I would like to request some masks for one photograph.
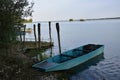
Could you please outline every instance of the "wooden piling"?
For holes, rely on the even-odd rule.
[[[36,49],[37,47],[37,42],[36,31],[36,25],[34,23],[33,28],[34,26],[33,30],[34,28],[34,32],[35,44]]]
[[[49,20],[49,32],[50,44],[50,48],[51,46],[50,51],[50,57],[52,57],[52,43],[51,30],[51,22]]]
[[[41,26],[39,22],[38,25],[38,50],[41,51]],[[42,53],[40,53],[40,60],[44,59],[43,58]]]
[[[56,28],[57,32],[58,40],[59,52],[61,55],[61,49],[60,36],[60,32],[59,23],[56,23]]]
[[[23,41],[21,31],[21,27],[23,26],[19,25],[18,24],[19,33],[20,37],[19,35],[20,39],[20,44],[19,42],[18,46],[23,52]]]
[[[25,49],[25,34],[23,36],[23,46]],[[23,29],[24,33],[27,33],[25,32],[26,28],[26,25],[23,25],[24,31]]]
[[[50,42],[50,46],[52,46],[52,42],[51,31],[51,22],[49,20],[49,34]]]
[[[19,28],[19,32],[20,38],[20,42],[22,42],[22,38],[21,31],[21,26],[17,27]]]
[[[41,27],[39,22],[38,24],[38,47],[40,50],[41,46]]]

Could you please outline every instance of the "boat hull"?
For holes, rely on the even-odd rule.
[[[86,54],[79,56],[70,59],[70,56],[67,57],[68,60],[65,60],[66,59],[66,57],[63,57],[61,59],[65,59],[63,61],[60,62],[59,59],[60,59],[61,55],[58,55],[51,58],[48,58],[47,60],[44,60],[44,61],[37,63],[31,67],[37,68],[38,69],[46,72],[50,72],[51,71],[67,70],[88,61],[89,60],[103,53],[104,50],[104,46],[103,45],[100,45],[100,47]],[[75,50],[75,49],[83,49],[83,47],[80,47],[65,52],[63,54],[66,54],[67,53],[68,54],[69,53],[69,55],[71,55],[72,54],[73,57],[73,54],[78,54],[75,52],[73,50]],[[82,54],[83,52],[81,51],[78,52]],[[68,58],[69,57],[69,59]],[[44,63],[44,64],[43,64]]]

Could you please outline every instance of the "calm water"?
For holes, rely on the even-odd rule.
[[[90,65],[86,68],[81,71],[79,66],[77,69],[77,72],[73,74],[69,73],[70,77],[68,77],[72,80],[108,80],[120,80],[120,44],[120,20],[106,20],[104,21],[95,21],[77,22],[61,22],[60,25],[60,29],[61,41],[62,51],[65,51],[82,45],[92,43],[98,44],[102,44],[105,45],[104,54],[104,59],[101,60],[95,63],[95,65]],[[54,55],[58,54],[57,35],[56,32],[55,23],[52,23],[52,38],[54,42],[53,52],[53,56]],[[42,40],[47,41],[49,41],[48,24],[49,23],[41,23],[42,34]],[[26,34],[27,39],[28,38],[34,38],[33,33],[33,32],[30,34]],[[32,25],[34,24],[26,24],[27,26],[33,28]],[[49,50],[45,53],[49,55],[50,51],[51,50]],[[85,66],[82,67],[86,67],[86,64]],[[36,24],[38,23],[33,23]],[[30,39],[32,40],[34,39]]]

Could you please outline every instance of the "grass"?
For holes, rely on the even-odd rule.
[[[31,58],[37,55],[40,55],[40,59],[43,60],[49,57],[45,54],[42,53],[46,51],[46,49],[47,49],[53,46],[53,42],[51,45],[49,42],[41,42],[41,48],[40,49],[36,48],[35,43],[36,42],[29,41],[28,43],[28,41],[24,43],[25,45],[26,51],[25,49],[24,55],[25,55],[30,58]],[[37,41],[37,45],[38,47],[38,43]]]
[[[37,41],[37,46],[35,42],[31,41],[26,41],[24,44],[26,48],[34,48],[38,47],[38,43],[39,44]],[[48,42],[41,42],[40,44],[42,49],[45,48],[43,49],[49,48],[53,46],[53,41],[52,43]]]
[[[47,42],[43,43],[45,42],[41,43],[43,44],[41,48],[41,50],[37,50],[39,49],[35,48],[32,46],[34,48],[27,48],[25,52],[24,53],[20,52],[16,52],[18,51],[16,49],[20,47],[16,47],[16,46],[10,49],[14,50],[12,52],[9,48],[8,51],[5,51],[8,49],[1,50],[3,49],[0,49],[0,80],[45,80],[46,78],[50,80],[53,80],[57,78],[56,73],[49,73],[41,72],[36,70],[31,67],[33,63],[34,64],[35,62],[30,58],[36,55],[40,54],[46,50],[47,49],[51,47],[52,46],[45,46],[50,44]],[[32,42],[25,42],[25,44],[30,45],[34,45],[34,43]],[[48,57],[46,55],[42,54],[44,60],[45,59]],[[9,52],[7,53],[5,52]]]
[[[16,46],[12,48],[13,50],[13,52],[9,53],[10,51],[12,50],[8,51],[10,50],[7,51],[8,53],[7,53],[6,54],[6,50],[1,50],[0,48],[0,80],[70,80],[66,78],[62,72],[52,72],[48,73],[42,72],[38,70],[32,68],[31,66],[36,63],[35,61],[31,59],[33,57],[39,54],[43,55],[42,56],[42,60],[46,59],[47,57],[48,59],[48,56],[44,54],[41,54],[47,49],[51,47],[48,42],[43,42],[42,45],[41,49],[39,51],[37,48],[33,47],[35,45],[34,42],[25,42],[26,45],[27,43],[27,48],[26,48],[24,53],[20,52],[16,52],[18,51],[16,49],[20,47],[16,47]],[[20,44],[19,42],[18,44]],[[32,45],[32,49],[31,47]]]

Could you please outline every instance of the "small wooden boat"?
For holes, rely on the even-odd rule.
[[[37,63],[31,66],[34,68],[38,69],[42,71],[48,72],[52,71],[67,70],[83,63],[84,63],[89,60],[103,53],[104,49],[104,45],[86,44],[88,45],[86,45],[79,47],[76,48],[62,53],[62,54],[57,55],[53,57],[51,57],[43,61]]]

